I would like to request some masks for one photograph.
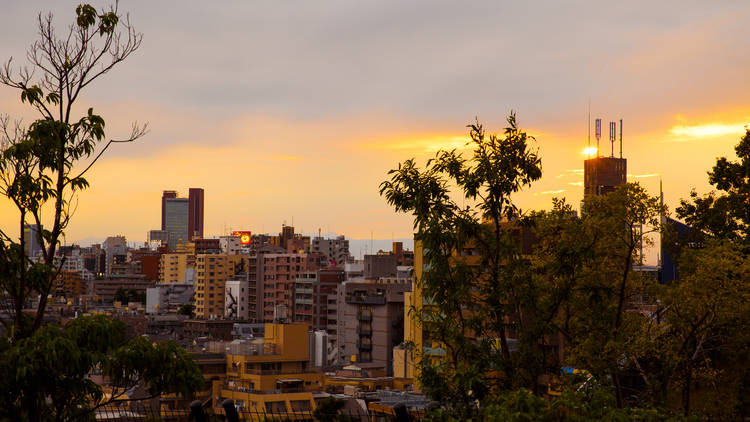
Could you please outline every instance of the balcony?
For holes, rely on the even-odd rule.
[[[346,302],[351,304],[372,305],[386,305],[386,296],[349,296],[346,298]]]

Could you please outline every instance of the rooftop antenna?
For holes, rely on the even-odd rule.
[[[620,157],[622,160],[622,142],[623,124],[623,119],[620,119],[620,140],[619,138],[620,144]]]
[[[588,122],[587,141],[587,146],[590,152],[590,137],[591,133],[590,116],[590,100],[589,98],[588,105]]]
[[[601,136],[601,123],[602,123],[600,118],[595,119],[595,136],[597,144],[596,147],[596,153],[597,159],[599,156],[599,143]]]
[[[609,125],[609,137],[611,144],[611,157],[614,157],[614,143],[616,140],[617,135],[616,132],[616,122],[610,122]]]

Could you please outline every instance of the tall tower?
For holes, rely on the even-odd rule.
[[[164,190],[162,197],[161,220],[161,230],[166,230],[166,205],[167,199],[177,198],[177,192],[172,190]]]
[[[204,234],[204,190],[201,188],[189,188],[188,207],[188,240],[192,241],[194,239],[199,238],[203,238]]]
[[[622,158],[622,120],[620,120],[620,158],[614,157],[614,143],[616,140],[616,122],[610,122],[610,142],[612,143],[611,156],[608,157],[600,156],[598,147],[601,134],[601,119],[596,119],[597,157],[584,160],[584,195],[602,195],[611,192],[617,187],[627,182],[627,159]]]
[[[188,233],[188,222],[189,210],[188,198],[177,198],[175,194],[175,197],[167,198],[163,198],[163,212],[164,230],[168,232],[168,243],[170,251],[174,251],[180,242],[184,244],[188,242],[189,238]]]

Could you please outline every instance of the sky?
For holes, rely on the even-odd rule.
[[[378,193],[378,186],[399,162],[414,157],[423,162],[441,148],[464,148],[468,125],[478,119],[489,132],[502,132],[507,115],[515,110],[520,127],[533,135],[542,160],[543,178],[514,198],[524,210],[550,208],[553,195],[578,205],[582,197],[583,150],[587,145],[588,119],[602,118],[605,133],[609,121],[624,120],[623,149],[628,162],[629,181],[638,181],[657,196],[661,179],[667,204],[672,209],[693,190],[709,191],[706,173],[719,156],[735,157],[733,149],[750,120],[750,86],[747,81],[750,7],[748,1],[565,1],[412,1],[225,1],[219,2],[122,0],[119,7],[143,36],[142,48],[91,86],[79,101],[81,112],[90,106],[106,120],[108,139],[126,138],[132,121],[148,122],[150,133],[135,143],[113,146],[90,173],[91,187],[78,197],[76,213],[65,235],[68,243],[122,234],[131,242],[144,242],[147,230],[159,228],[161,190],[176,190],[186,197],[189,187],[205,188],[205,235],[210,236],[240,229],[276,233],[285,222],[306,233],[338,233],[361,239],[410,238],[413,229],[410,216],[395,213]],[[49,0],[6,3],[0,16],[0,59],[23,63],[26,49],[36,37],[36,15],[52,11],[60,30],[73,21],[76,2]],[[19,102],[19,93],[0,86],[0,113],[29,120],[36,117]],[[18,217],[10,203],[0,203],[0,226],[14,228]],[[608,141],[602,141],[601,150],[609,153]],[[92,2],[99,9],[110,3]]]

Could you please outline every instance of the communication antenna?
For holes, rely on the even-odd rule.
[[[609,137],[611,144],[611,157],[614,157],[614,143],[616,140],[616,122],[610,122],[609,125]]]
[[[620,119],[620,157],[622,160],[622,142],[623,124],[623,119]]]
[[[588,122],[587,141],[587,146],[589,149],[590,151],[590,137],[591,133],[590,116],[590,100],[589,98],[588,107]]]
[[[601,123],[602,123],[600,118],[595,119],[595,136],[597,143],[596,147],[597,149],[597,159],[599,156],[599,143],[601,136]]]

